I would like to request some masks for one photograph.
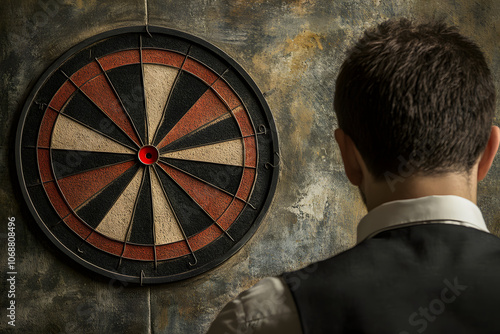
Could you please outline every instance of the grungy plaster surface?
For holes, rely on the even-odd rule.
[[[332,111],[334,80],[346,49],[366,27],[391,17],[438,18],[459,26],[462,32],[476,40],[487,54],[498,88],[500,80],[500,1],[446,0],[441,1],[421,0],[286,0],[213,0],[183,1],[137,0],[79,1],[61,0],[3,0],[0,5],[0,190],[0,254],[2,274],[7,265],[6,231],[8,217],[15,216],[17,241],[16,328],[8,326],[6,315],[7,278],[2,276],[0,333],[204,333],[212,320],[225,303],[263,277],[303,267],[310,263],[333,255],[353,245],[355,238],[355,225],[365,212],[355,188],[349,185],[343,173],[338,150],[332,137],[337,122]],[[178,283],[147,287],[137,287],[95,276],[70,262],[44,237],[22,203],[13,163],[13,151],[15,130],[22,105],[35,81],[54,60],[73,45],[93,35],[115,28],[133,25],[143,25],[147,22],[191,33],[205,39],[225,51],[245,68],[265,94],[275,119],[279,134],[281,154],[281,174],[275,198],[267,216],[255,235],[241,251],[219,267],[203,275]],[[492,232],[500,236],[500,159],[496,159],[488,180],[480,184],[479,205]],[[497,107],[497,125],[500,111]]]

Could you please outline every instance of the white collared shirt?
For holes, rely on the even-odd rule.
[[[450,195],[445,196],[430,196],[413,199],[401,200],[385,203],[371,210],[360,222],[357,228],[357,244],[371,237],[380,232],[390,229],[422,224],[435,223],[442,223],[460,225],[475,228],[489,233],[480,210],[474,203],[462,197]]]
[[[293,298],[286,283],[281,278],[270,277],[264,279],[249,289],[240,294],[236,299],[226,305],[212,325],[208,334],[224,333],[283,334],[302,334],[299,317]],[[357,244],[383,231],[413,225],[439,223],[462,225],[484,231],[489,233],[479,208],[469,200],[456,196],[430,196],[420,198],[394,201],[383,204],[370,211],[360,222],[357,229]]]

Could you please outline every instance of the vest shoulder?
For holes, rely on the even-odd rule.
[[[344,280],[349,280],[353,277],[370,277],[388,275],[403,268],[408,271],[418,275],[428,267],[440,268],[443,270],[453,268],[459,271],[468,268],[485,267],[500,268],[500,244],[500,239],[492,234],[468,227],[445,224],[429,224],[397,228],[381,232],[353,247],[325,260],[313,263],[305,268],[283,275],[289,284],[305,278],[314,277],[315,284],[320,283],[324,280],[326,285],[332,277],[338,282]],[[440,264],[446,263],[445,268]],[[500,278],[500,269],[498,273]]]
[[[467,227],[441,224],[430,224],[387,230],[335,256],[284,276],[295,301],[305,333],[394,333],[422,331],[426,328],[426,333],[478,333],[475,329],[478,323],[487,330],[479,333],[500,333],[494,313],[500,303],[500,288],[497,283],[500,279],[500,239],[493,235]],[[421,309],[439,312],[439,317],[432,315],[432,322],[420,313]],[[447,311],[441,313],[441,307]]]

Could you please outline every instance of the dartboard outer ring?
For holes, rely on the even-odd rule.
[[[152,26],[137,26],[112,30],[92,37],[72,47],[47,69],[31,90],[20,115],[15,144],[15,160],[21,191],[29,209],[42,231],[62,252],[87,269],[116,280],[144,284],[172,282],[196,276],[216,267],[236,253],[255,233],[271,204],[278,180],[279,150],[277,131],[270,109],[256,84],[243,68],[227,54],[203,39],[176,30]]]

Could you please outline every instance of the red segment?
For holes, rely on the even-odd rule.
[[[52,181],[53,179],[50,158],[50,154],[48,149],[38,149],[38,164],[40,173],[41,181],[43,182]]]
[[[200,249],[209,244],[222,235],[222,231],[216,224],[212,224],[211,226],[206,229],[202,232],[195,235],[190,238],[189,237],[190,244],[194,252]]]
[[[81,90],[107,115],[134,141],[139,145],[140,141],[137,136],[130,121],[127,116],[112,88],[103,74],[102,74],[88,82],[81,87]]]
[[[41,123],[39,131],[38,146],[49,147],[51,138],[52,131],[57,118],[58,114],[57,112],[49,108],[47,108]]]
[[[124,244],[106,237],[96,232],[94,232],[87,238],[87,242],[102,250],[115,255],[121,256],[123,250]]]
[[[66,177],[58,181],[61,190],[71,207],[76,208],[123,173],[134,165],[133,161],[123,163],[119,164],[81,173],[76,175]]]
[[[180,241],[168,244],[159,246],[156,247],[157,260],[165,260],[179,257],[184,256],[190,254],[190,252],[186,242],[184,241]]]
[[[49,182],[44,184],[44,187],[48,197],[54,208],[61,218],[65,217],[71,212],[70,209],[65,202],[62,197],[54,182]]]
[[[210,70],[206,67],[198,62],[192,59],[188,58],[184,64],[183,69],[193,74],[204,81],[209,85],[211,85],[217,80],[218,76],[214,72]]]
[[[232,197],[221,191],[190,176],[180,171],[162,163],[158,164],[184,189],[215,221],[223,214],[225,210],[230,204],[232,200]]]
[[[250,119],[247,112],[246,112],[244,108],[241,106],[234,110],[234,115],[241,129],[243,137],[244,136],[254,135],[254,130]]]
[[[91,79],[102,73],[100,66],[95,61],[88,64],[76,72],[71,76],[71,80],[79,87]]]
[[[185,56],[180,54],[168,51],[163,50],[149,49],[143,49],[142,54],[142,59],[143,63],[151,63],[167,65],[175,67],[180,68],[184,62]]]
[[[158,161],[159,155],[159,153],[157,149],[153,146],[148,145],[141,148],[138,153],[138,157],[141,162],[146,165],[150,165]]]
[[[244,200],[248,200],[250,194],[254,184],[255,176],[256,172],[255,169],[247,168],[245,168],[243,174],[239,188],[237,192],[236,196]]]
[[[69,81],[66,81],[59,89],[52,99],[50,103],[49,102],[49,106],[59,111],[72,94],[76,91],[77,88]]]
[[[227,108],[212,90],[207,90],[202,96],[180,120],[160,143],[158,146],[160,149],[165,146],[185,135],[214,120],[219,117],[228,112]]]
[[[227,230],[234,222],[238,217],[241,212],[244,208],[245,207],[245,203],[237,199],[235,199],[231,205],[226,211],[222,217],[218,220],[219,225],[225,230]]]
[[[116,52],[102,57],[98,59],[99,62],[104,70],[105,71],[121,66],[140,63],[140,53],[137,49],[135,50],[128,50]]]
[[[255,136],[250,136],[252,137],[248,137],[244,138],[245,156],[245,166],[248,167],[256,167],[257,155],[256,151],[256,147]]]
[[[222,79],[215,82],[212,87],[222,98],[227,104],[231,110],[241,105],[241,103],[237,96],[229,86],[228,86]]]
[[[64,221],[68,227],[82,238],[84,239],[92,233],[92,229],[91,229],[74,215],[72,213],[71,215],[67,217]]]
[[[154,261],[154,247],[150,246],[146,246],[130,244],[126,244],[125,249],[123,255],[124,258],[127,258],[137,260]]]

